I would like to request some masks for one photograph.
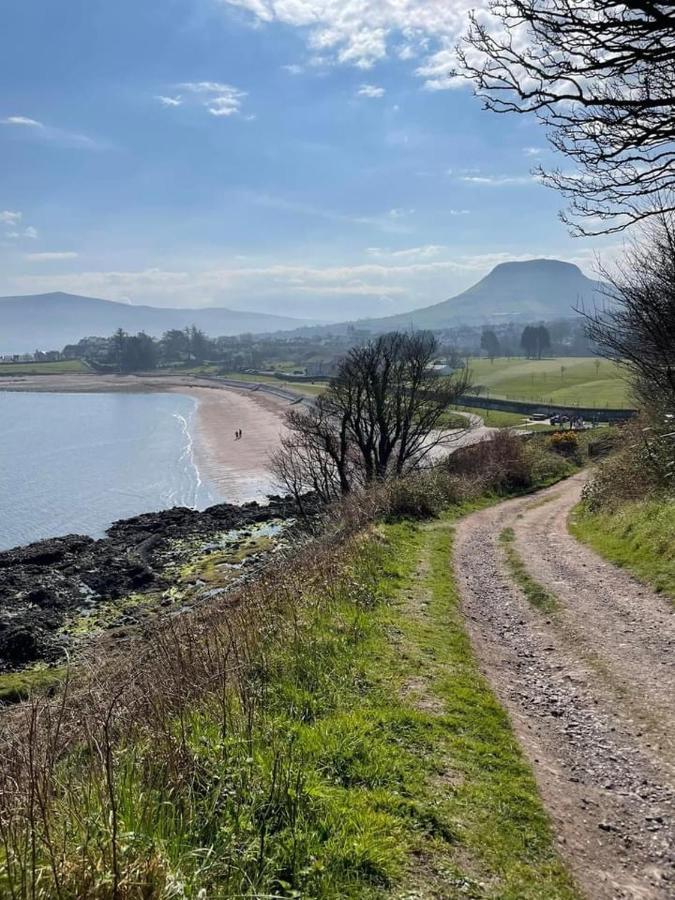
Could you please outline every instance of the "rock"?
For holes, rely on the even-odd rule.
[[[221,503],[202,512],[185,508],[175,508],[115,522],[102,541],[74,534],[0,552],[0,670],[11,670],[41,660],[56,662],[67,647],[67,641],[59,632],[68,617],[135,593],[164,590],[169,584],[165,576],[166,570],[188,561],[190,542],[218,544],[223,532],[248,528],[260,523],[293,518],[297,511],[290,498],[273,497],[267,506],[251,503],[241,507]],[[187,550],[176,549],[176,541],[179,548],[184,541]]]

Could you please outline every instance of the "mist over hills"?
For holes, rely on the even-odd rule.
[[[372,318],[334,325],[318,325],[290,317],[217,308],[179,309],[128,305],[112,301],[60,293],[0,298],[0,353],[21,353],[41,349],[58,349],[89,335],[108,336],[120,327],[131,333],[142,331],[158,337],[166,330],[196,325],[212,337],[248,333],[300,332],[307,335],[343,332],[351,325],[374,332],[414,328],[441,329],[462,324],[477,325],[512,321],[521,322],[547,321],[573,317],[575,306],[592,307],[606,300],[606,286],[585,276],[576,265],[552,259],[539,259],[530,261],[501,263],[473,286],[451,299],[413,311],[382,318]]]
[[[359,321],[357,325],[374,331],[393,330],[402,328],[439,329],[460,324],[481,324],[514,321],[530,322],[574,317],[576,307],[591,308],[605,299],[603,292],[606,286],[585,276],[576,265],[553,259],[539,259],[529,261],[500,263],[476,284],[451,299],[410,312],[382,318]]]
[[[67,343],[74,343],[86,336],[108,336],[120,327],[132,334],[142,331],[156,337],[171,329],[182,329],[194,324],[211,336],[222,336],[246,333],[263,333],[297,329],[308,323],[298,319],[259,313],[235,311],[224,308],[179,309],[129,305],[117,302],[62,293],[0,298],[0,353],[25,353],[40,349],[62,349]]]

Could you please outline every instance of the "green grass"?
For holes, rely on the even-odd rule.
[[[570,533],[588,544],[601,555],[630,572],[653,587],[657,591],[675,601],[675,499],[660,499],[627,503],[610,512],[592,513],[584,509],[583,503],[575,509],[569,521]]]
[[[296,599],[281,632],[262,621],[260,646],[247,664],[244,693],[224,691],[217,685],[199,701],[193,698],[175,719],[164,720],[163,727],[118,743],[110,754],[71,753],[56,769],[49,841],[37,823],[36,897],[51,897],[53,871],[59,872],[59,897],[112,896],[115,880],[119,896],[358,898],[362,900],[390,897],[498,898],[502,900],[571,900],[578,895],[554,848],[550,825],[506,715],[479,671],[465,630],[452,569],[453,520],[449,517],[420,526],[405,522],[378,526],[344,545],[338,566],[318,566],[288,584]],[[22,876],[31,879],[31,842],[9,844],[24,854]],[[0,895],[10,894],[7,872],[1,870]],[[115,774],[106,785],[104,760],[109,760]]]
[[[79,374],[90,372],[92,371],[80,360],[62,360],[54,362],[0,363],[0,378],[4,376],[31,375]]]
[[[14,703],[26,699],[36,693],[41,693],[59,685],[66,676],[66,667],[52,667],[40,666],[15,673],[8,673],[0,674],[0,704]]]
[[[460,406],[457,410],[477,415],[483,420],[486,426],[501,428],[515,427],[522,426],[526,420],[526,417],[520,414],[470,407]]]
[[[503,544],[508,568],[515,582],[520,588],[528,601],[535,607],[544,612],[551,613],[555,611],[557,604],[556,597],[530,575],[514,545],[515,539],[515,534],[512,528],[506,528],[500,533],[499,540]]]
[[[471,370],[473,385],[483,387],[481,395],[520,401],[544,402],[553,404],[619,408],[631,406],[629,388],[619,368],[612,361],[580,357],[528,360],[521,358],[498,358],[492,363],[486,359],[471,358],[468,362]]]

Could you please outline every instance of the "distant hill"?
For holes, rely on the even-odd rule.
[[[86,336],[108,336],[120,327],[131,333],[143,331],[153,336],[160,336],[164,331],[175,328],[181,329],[194,324],[212,337],[248,333],[265,333],[295,329],[309,323],[288,317],[236,311],[223,308],[177,309],[130,305],[117,302],[62,293],[0,298],[0,353],[22,353],[36,350],[59,349]]]
[[[602,283],[586,277],[576,265],[556,260],[540,259],[524,262],[510,262],[499,264],[475,285],[451,299],[410,312],[384,318],[359,321],[356,325],[375,331],[393,330],[408,327],[438,329],[463,323],[472,324],[496,323],[509,320],[524,321],[551,320],[575,316],[574,307],[584,305],[588,308],[602,301]]]

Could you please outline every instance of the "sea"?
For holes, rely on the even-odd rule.
[[[197,403],[196,399],[174,393],[95,393],[89,394],[0,392],[0,550],[71,533],[101,537],[114,521],[147,512],[182,506],[203,509],[222,500],[197,466],[193,433]]]

